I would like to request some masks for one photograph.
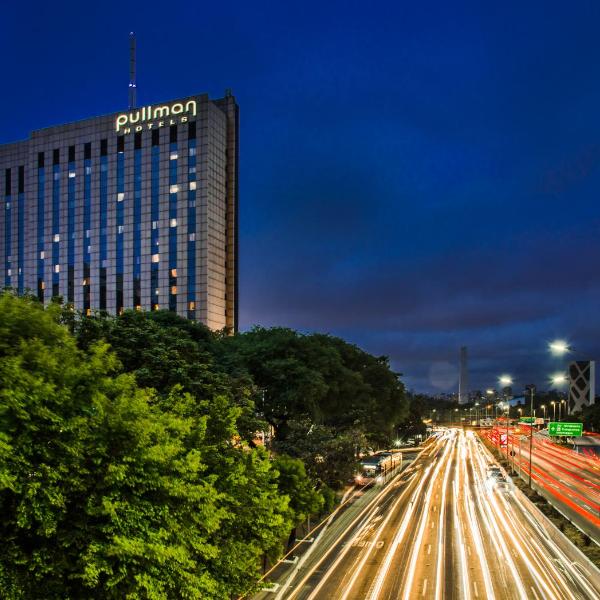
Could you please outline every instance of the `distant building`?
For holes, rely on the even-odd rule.
[[[238,238],[238,106],[230,93],[216,101],[203,94],[35,131],[27,140],[0,146],[0,194],[0,287],[11,287],[21,294],[29,290],[46,304],[56,295],[89,314],[94,308],[118,314],[126,309],[154,310],[167,309],[216,329],[237,329]]]
[[[583,407],[595,404],[595,361],[574,361],[569,364],[568,370],[569,374],[569,412],[571,413],[582,410]]]
[[[469,402],[469,385],[467,347],[465,346],[460,348],[460,361],[459,384],[459,404],[465,404]]]

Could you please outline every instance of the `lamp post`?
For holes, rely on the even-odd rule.
[[[534,401],[535,385],[530,384],[525,387],[530,393],[531,398],[530,413],[531,418],[530,429],[530,438],[529,461],[529,486],[531,489],[532,483],[532,463],[533,441],[534,424],[535,416]]]
[[[508,439],[509,441],[509,425],[510,407],[510,403],[508,397],[506,399],[506,449],[507,461],[510,461],[509,456]],[[512,385],[513,381],[509,375],[502,375],[499,379],[500,384],[507,388]],[[505,388],[505,396],[507,390]]]
[[[550,404],[552,405],[553,409],[553,421],[556,421],[556,403],[555,401],[551,401]]]
[[[545,405],[541,405],[541,407],[543,410],[543,416],[544,422],[545,424],[546,418],[546,405],[544,404]]]

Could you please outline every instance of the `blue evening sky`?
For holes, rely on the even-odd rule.
[[[340,335],[374,353],[389,355],[409,386],[420,391],[455,391],[459,346],[469,347],[472,388],[488,388],[502,372],[512,373],[519,383],[546,385],[547,376],[565,364],[548,356],[544,345],[554,337],[565,337],[586,357],[600,358],[600,207],[600,4],[596,1],[492,2],[178,2],[106,2],[9,2],[3,6],[0,30],[3,82],[0,100],[0,143],[22,139],[33,129],[127,108],[128,32],[135,29],[138,37],[138,102],[151,103],[205,91],[218,98],[231,87],[241,107],[240,223],[240,312],[242,327],[279,325]]]

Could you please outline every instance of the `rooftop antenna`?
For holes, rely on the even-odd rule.
[[[130,32],[129,36],[130,42],[130,66],[129,71],[130,71],[129,94],[129,110],[136,108],[136,38],[134,32]]]

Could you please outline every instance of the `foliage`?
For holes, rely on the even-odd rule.
[[[359,429],[371,439],[386,445],[391,440],[395,425],[403,421],[407,413],[407,404],[403,386],[397,375],[391,371],[387,357],[375,357],[338,338],[321,334],[303,335],[286,328],[265,329],[258,327],[246,333],[222,341],[230,354],[235,354],[239,363],[243,364],[263,394],[258,405],[265,417],[276,428],[278,440],[286,440],[291,421],[307,419],[313,424],[327,426],[339,431]]]
[[[252,381],[247,372],[241,371],[231,374],[220,365],[222,357],[217,350],[222,336],[211,331],[203,324],[190,321],[168,311],[145,312],[127,311],[115,318],[104,313],[97,313],[91,317],[72,317],[72,312],[65,310],[62,319],[70,324],[81,348],[86,349],[92,344],[100,340],[107,341],[123,365],[123,370],[134,374],[139,385],[155,389],[160,396],[167,397],[174,385],[198,398],[208,399],[220,395],[230,398],[240,409],[236,425],[243,439],[251,439],[256,431],[264,429],[264,423],[257,418],[253,397],[255,391]]]
[[[284,453],[303,461],[310,476],[320,485],[324,485],[337,489],[342,488],[356,473],[358,449],[366,446],[366,439],[360,430],[348,430],[344,432],[338,432],[332,428],[324,425],[315,425],[306,419],[289,422],[288,434],[285,439],[276,441],[275,447],[278,452]]]
[[[45,598],[221,598],[245,592],[257,576],[259,556],[274,549],[291,526],[287,497],[279,495],[277,473],[265,453],[239,445],[236,423],[242,409],[223,394],[202,401],[176,385],[162,395],[138,386],[132,374],[118,374],[122,366],[106,345],[91,338],[84,353],[64,326],[59,325],[60,307],[43,308],[32,300],[0,295],[0,507],[3,517],[0,527],[0,585],[6,598],[38,598],[41,589]]]
[[[595,404],[585,407],[582,412],[580,416],[582,421],[584,425],[584,429],[589,431],[596,432],[600,432],[600,399],[596,398]]]
[[[314,487],[306,472],[304,464],[301,460],[293,458],[284,454],[280,454],[274,461],[274,467],[279,472],[278,483],[279,490],[282,495],[288,496],[290,500],[289,504],[290,510],[294,512],[291,519],[296,526],[304,521],[309,516],[320,512],[324,504],[324,498]]]

